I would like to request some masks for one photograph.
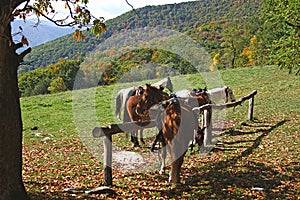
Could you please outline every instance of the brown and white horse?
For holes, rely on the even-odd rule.
[[[157,126],[165,141],[165,145],[164,152],[166,148],[170,154],[172,163],[171,166],[171,170],[169,176],[169,181],[172,183],[180,183],[180,174],[182,163],[183,165],[184,156],[188,148],[190,141],[194,139],[194,131],[198,129],[198,120],[197,115],[192,110],[193,107],[188,103],[179,99],[170,99],[170,97],[165,95],[162,91],[152,86],[147,84],[144,92],[140,101],[137,106],[137,113],[142,114],[150,109],[150,107],[156,104],[160,103],[160,110],[157,115]],[[163,154],[163,162],[166,156],[166,153]]]

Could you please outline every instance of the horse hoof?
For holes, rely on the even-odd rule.
[[[140,149],[140,145],[138,144],[133,144],[133,147],[139,147]]]

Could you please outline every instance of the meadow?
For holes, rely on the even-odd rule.
[[[273,66],[265,67],[251,67],[220,71],[224,84],[232,87],[237,99],[255,90],[259,91],[255,97],[254,120],[247,120],[248,103],[226,111],[225,125],[222,130],[219,142],[210,153],[204,155],[188,153],[185,159],[182,169],[182,184],[176,186],[168,184],[168,167],[165,174],[159,176],[158,171],[141,172],[125,171],[113,167],[113,184],[112,189],[116,192],[107,194],[89,194],[81,193],[71,194],[62,191],[67,188],[73,188],[77,189],[92,188],[104,185],[103,176],[103,164],[98,151],[99,147],[94,149],[90,148],[102,143],[101,139],[92,139],[91,128],[100,125],[107,125],[118,122],[114,116],[114,96],[121,87],[126,88],[130,84],[104,86],[77,91],[21,98],[21,104],[23,124],[23,177],[26,189],[32,199],[126,199],[130,198],[151,199],[300,199],[300,182],[299,129],[300,81],[299,76],[292,75]],[[155,136],[150,131],[145,145],[140,149],[133,149],[129,140],[123,134],[113,135],[113,141],[126,151],[148,152],[151,140]],[[201,76],[195,74],[183,76],[191,83],[191,87],[204,87],[205,83]],[[176,76],[171,78],[176,88],[183,84],[178,81]],[[134,84],[143,84],[147,81]]]

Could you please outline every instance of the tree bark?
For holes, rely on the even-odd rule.
[[[21,58],[15,52],[15,45],[12,41],[11,32],[11,26],[12,16],[9,9],[9,1],[2,1],[0,4],[0,174],[0,199],[10,200],[21,199],[28,199],[22,179],[22,125],[20,105],[18,88],[17,77],[17,69]]]

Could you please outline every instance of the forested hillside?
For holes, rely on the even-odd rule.
[[[92,87],[96,84],[90,84],[91,80],[96,80],[98,85],[107,85],[119,81],[128,81],[150,79],[171,75],[194,73],[198,71],[192,63],[173,52],[159,47],[149,48],[148,42],[164,43],[169,38],[163,34],[169,30],[173,30],[187,36],[202,46],[213,61],[213,65],[221,69],[241,67],[264,64],[265,60],[265,49],[260,40],[261,23],[259,18],[260,0],[229,0],[225,1],[213,0],[204,0],[184,3],[158,6],[148,6],[128,12],[116,18],[106,22],[107,30],[101,37],[95,37],[88,30],[84,33],[86,37],[84,41],[79,42],[74,39],[72,35],[68,35],[34,48],[32,53],[28,55],[19,70],[20,77],[19,86],[21,96],[50,93],[72,89],[66,80],[74,80],[76,72],[80,67],[83,78],[83,87]],[[142,38],[151,38],[142,46],[131,50],[125,46],[144,39]],[[75,63],[79,64],[74,69],[71,78],[69,73],[64,75],[65,70],[59,71],[60,68],[68,68]],[[188,48],[184,41],[173,40],[172,46]],[[56,64],[59,73],[53,73],[53,68]],[[44,77],[39,79],[32,80],[31,76]],[[46,67],[28,73],[24,73],[41,67]],[[196,50],[190,54],[202,54]],[[136,38],[129,35],[137,34]]]
[[[52,93],[61,92],[73,89],[73,85],[82,60],[69,60],[61,59],[58,63],[49,65],[49,66],[29,71],[25,73],[20,74],[18,78],[20,96],[31,96],[41,94],[45,94]]]
[[[245,23],[251,18],[258,15],[259,11],[260,0],[229,0],[225,1],[213,0],[205,0],[201,1],[190,2],[158,6],[149,6],[133,11],[128,12],[114,19],[107,21],[107,32],[98,38],[86,31],[86,41],[78,43],[71,35],[64,36],[56,40],[39,46],[33,49],[32,53],[26,57],[24,64],[20,68],[19,72],[23,72],[58,62],[60,58],[76,59],[80,57],[84,57],[87,53],[91,51],[104,40],[112,35],[143,27],[154,27],[158,26],[179,31],[188,35],[195,39],[214,55],[221,44],[225,40],[223,34],[223,29],[229,26],[242,30]],[[249,42],[249,40],[244,42]]]

